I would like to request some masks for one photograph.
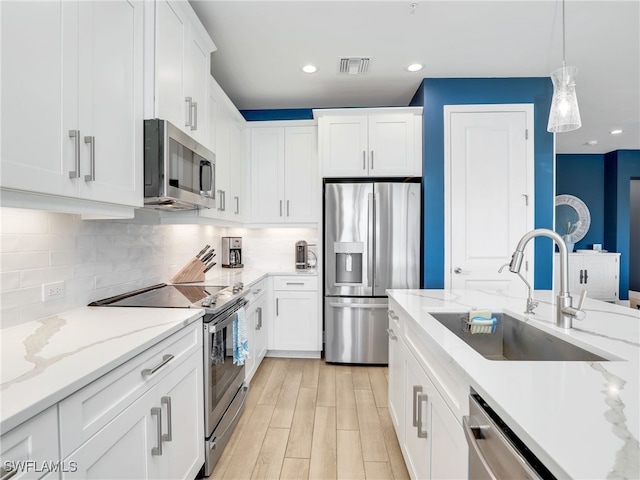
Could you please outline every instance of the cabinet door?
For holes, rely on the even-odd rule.
[[[157,474],[151,461],[152,449],[159,446],[161,432],[157,431],[157,415],[160,411],[154,411],[155,415],[151,415],[156,393],[155,388],[150,390],[132,404],[110,423],[71,454],[64,461],[69,466],[73,461],[77,470],[62,473],[62,479],[128,479],[135,478],[139,479],[156,478]]]
[[[323,177],[355,177],[368,175],[368,125],[366,116],[337,116],[335,117],[322,117],[319,121],[319,128],[321,143],[320,148],[322,159]]]
[[[143,167],[142,161],[143,145],[143,99],[142,95],[143,77],[143,6],[141,1],[120,0],[108,2],[80,2],[79,27],[79,92],[81,144],[81,177],[79,181],[81,197],[93,200],[142,207]],[[95,143],[86,143],[89,138]]]
[[[1,143],[2,187],[43,193],[73,196],[78,182],[69,178],[69,172],[75,170],[76,137],[69,137],[69,130],[78,130],[77,105],[77,37],[78,3],[64,1],[36,2],[0,1],[1,33]]]
[[[168,374],[157,387],[158,391],[155,398],[155,407],[160,407],[162,414],[162,455],[153,456],[152,462],[158,466],[159,478],[171,479],[186,478],[195,478],[199,470],[204,463],[204,440],[203,370],[202,353],[195,352],[178,367]]]
[[[245,379],[250,380],[255,372],[256,368],[256,333],[259,327],[258,316],[255,302],[246,309],[246,315],[247,337],[250,355],[245,361]]]
[[[241,120],[237,118],[232,118],[229,127],[229,159],[230,161],[228,189],[227,197],[224,199],[229,201],[226,207],[227,218],[236,221],[242,221],[244,217],[245,206],[246,208],[243,190],[244,164],[243,160],[244,156],[244,126]]]
[[[368,118],[368,144],[369,176],[414,175],[416,156],[414,150],[414,116],[409,114],[397,114],[395,115],[375,115]]]
[[[431,451],[432,433],[430,432],[433,389],[432,384],[411,353],[406,349],[404,366],[405,374],[404,390],[405,402],[405,423],[404,442],[407,465],[411,478],[420,479],[431,479]]]
[[[467,478],[468,470],[468,448],[462,426],[440,396],[436,394],[430,396],[429,401],[432,403],[430,433],[433,439],[431,443],[431,479],[448,479],[455,480]]]
[[[319,350],[317,343],[317,292],[299,291],[275,291],[275,315],[272,323],[274,344],[274,350],[314,351]]]
[[[616,301],[619,297],[618,293],[619,279],[619,266],[618,255],[596,254],[586,254],[583,258],[582,264],[584,269],[583,276],[584,282],[581,286],[581,289],[586,289],[589,297],[606,301]],[[573,297],[579,297],[581,290],[572,291]]]
[[[186,56],[188,37],[188,21],[181,7],[175,2],[167,0],[156,0],[156,14],[155,77],[156,93],[155,91],[156,117],[167,120],[179,128],[185,129],[186,107],[184,93],[186,89],[184,72],[186,68]]]
[[[202,144],[207,145],[210,139],[209,136],[206,108],[208,85],[210,74],[209,62],[211,51],[209,45],[211,40],[198,36],[198,30],[192,25],[189,31],[186,75],[188,80],[186,80],[187,88],[185,95],[191,98],[190,107],[192,111],[186,112],[190,124],[187,128],[187,132],[194,138]]]
[[[311,222],[316,221],[317,213],[316,205],[317,199],[315,192],[320,190],[320,186],[317,177],[317,127],[285,127],[285,155],[284,184],[286,200],[285,207],[285,221],[295,223]]]
[[[268,323],[267,319],[268,309],[265,295],[259,302],[257,305],[257,318],[259,327],[255,333],[256,368],[259,367],[260,363],[265,356],[267,351],[267,339]]]
[[[284,129],[280,127],[258,127],[251,130],[251,214],[253,223],[274,223],[283,222],[285,210],[284,199],[284,167],[285,149],[284,145],[285,139]]]

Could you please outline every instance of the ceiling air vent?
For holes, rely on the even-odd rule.
[[[368,73],[371,60],[371,57],[343,57],[339,59],[339,73],[353,75],[363,74]]]

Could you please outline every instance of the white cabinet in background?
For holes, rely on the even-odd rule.
[[[57,407],[53,406],[8,432],[3,432],[0,438],[0,464],[4,469],[2,478],[27,479],[43,478],[48,472],[42,471],[44,462],[55,463],[59,458],[59,444]],[[27,468],[25,462],[32,462],[39,467],[40,471],[33,468]],[[13,475],[9,477],[10,471],[16,471]],[[51,478],[58,478],[56,474],[52,474]]]
[[[568,273],[569,285],[569,291],[575,299],[581,294],[582,290],[586,290],[588,297],[604,301],[615,302],[619,300],[619,287],[620,253],[570,253],[568,259],[569,269]],[[555,253],[555,289],[559,290],[560,255]]]
[[[2,25],[2,188],[135,207],[142,206],[143,188],[142,170],[143,140],[143,2],[118,0],[109,2],[60,1],[48,2],[1,2]],[[68,206],[61,211],[74,210]]]
[[[251,223],[316,223],[318,219],[318,205],[322,187],[317,175],[317,126],[266,126],[267,122],[261,122],[261,126],[253,126],[249,129],[250,133]]]
[[[249,295],[249,304],[247,305],[246,314],[250,356],[245,363],[245,377],[249,382],[258,368],[267,351],[267,332],[269,323],[267,320],[267,302],[268,298],[267,291],[267,280],[264,279],[251,286],[251,292]]]
[[[321,110],[314,110],[314,115],[318,120],[320,157],[323,177],[375,177],[398,176],[422,176],[422,108],[410,108],[376,109]]]
[[[321,350],[319,305],[317,285],[317,276],[276,276],[273,280],[273,313],[272,320],[269,326],[269,353],[276,356],[318,356]]]
[[[155,0],[155,2],[146,2],[145,73],[145,118],[159,118],[167,120],[208,148],[212,144],[207,108],[210,71],[210,55],[216,48],[189,3],[184,0]]]
[[[216,209],[202,210],[198,214],[203,217],[223,219],[236,222],[243,222],[246,206],[243,189],[245,128],[245,120],[214,79],[210,75],[209,80],[209,107],[210,123],[213,127],[212,132],[215,138],[213,150],[216,155],[215,180]]]

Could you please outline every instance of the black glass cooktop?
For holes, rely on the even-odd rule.
[[[121,295],[104,299],[91,303],[90,306],[138,307],[165,308],[188,308],[208,297],[217,294],[228,286],[188,285],[175,285],[159,284],[153,286]]]

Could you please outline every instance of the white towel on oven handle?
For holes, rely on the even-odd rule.
[[[237,317],[233,323],[233,363],[237,365],[244,365],[245,360],[250,357],[248,339],[248,333],[247,329],[245,308],[241,307],[237,312]]]

